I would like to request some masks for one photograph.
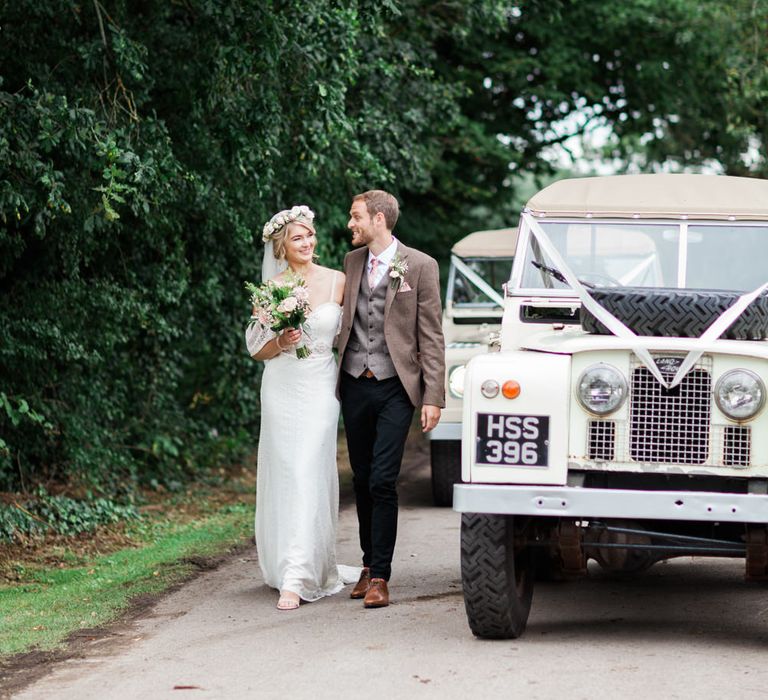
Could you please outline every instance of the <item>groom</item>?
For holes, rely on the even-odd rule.
[[[353,197],[348,225],[352,233],[352,244],[359,248],[346,255],[343,266],[346,277],[342,323],[338,344],[341,365],[339,390],[355,490],[363,564],[362,574],[350,597],[364,599],[365,608],[386,607],[389,603],[388,586],[397,528],[398,502],[396,487],[406,440],[415,407],[420,407],[421,427],[425,433],[437,425],[444,402],[444,351],[438,266],[434,259],[401,243],[391,235],[400,212],[396,197],[382,190],[371,190]]]

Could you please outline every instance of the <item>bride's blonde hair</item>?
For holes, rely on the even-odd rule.
[[[285,241],[289,226],[294,223],[302,225],[314,234],[316,233],[313,222],[315,214],[307,205],[297,205],[289,209],[283,210],[277,213],[263,226],[262,239],[266,247],[272,241],[274,257],[279,260],[284,258],[285,250]]]

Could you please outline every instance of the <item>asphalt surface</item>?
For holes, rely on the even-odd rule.
[[[528,630],[519,640],[484,641],[474,638],[467,627],[461,592],[459,560],[459,514],[430,506],[425,442],[415,440],[409,447],[402,482],[398,544],[390,589],[393,602],[387,609],[367,610],[347,597],[349,590],[291,612],[276,611],[277,594],[262,583],[254,548],[245,551],[160,601],[147,615],[115,631],[111,638],[96,640],[86,656],[57,664],[49,674],[13,697],[23,698],[281,698],[294,699],[390,697],[415,698],[509,698],[522,693],[526,699],[547,698],[766,698],[767,690],[768,597],[765,586],[744,583],[741,560],[681,559],[658,565],[632,579],[617,581],[590,566],[590,576],[580,582],[537,584]],[[354,507],[342,508],[338,545],[339,562],[358,564]]]

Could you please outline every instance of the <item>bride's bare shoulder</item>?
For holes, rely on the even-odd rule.
[[[345,278],[345,274],[340,270],[332,268],[321,266],[321,270],[323,275],[323,278],[330,279],[338,274],[340,280],[343,280]]]
[[[326,268],[330,274],[334,275],[338,275],[340,279],[344,279],[345,277],[345,273],[341,270],[333,268]]]
[[[324,268],[327,272],[328,278],[332,280],[332,286],[333,300],[339,304],[343,304],[343,295],[345,286],[346,276],[342,271],[330,268]]]

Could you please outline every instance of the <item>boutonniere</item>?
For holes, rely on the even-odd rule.
[[[404,277],[408,270],[408,263],[397,254],[393,259],[390,265],[389,277],[390,277],[392,288],[396,290],[399,288],[404,281]]]

